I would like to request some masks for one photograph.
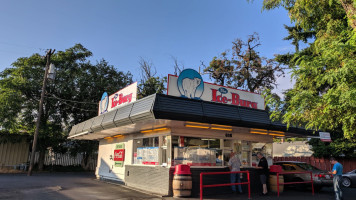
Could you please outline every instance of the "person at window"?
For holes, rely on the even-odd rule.
[[[329,173],[333,174],[333,184],[335,195],[335,199],[338,200],[342,200],[343,198],[342,191],[340,185],[341,187],[342,174],[343,170],[343,166],[333,157],[331,157],[330,160],[331,164],[333,164],[333,168],[331,172]]]
[[[228,164],[229,168],[231,172],[240,171],[240,168],[241,164],[240,160],[236,154],[235,152],[231,152],[230,157]],[[241,183],[240,176],[240,174],[238,173],[231,173],[230,175],[230,179],[231,183],[236,183],[236,179],[238,183]],[[231,187],[233,192],[236,193],[236,185],[232,185]],[[238,185],[238,189],[239,193],[242,193],[242,190],[241,185]]]
[[[262,195],[267,195],[268,191],[267,190],[267,178],[269,173],[267,160],[266,159],[262,154],[263,153],[258,152],[257,155],[257,156],[259,160],[258,166],[256,168],[258,169],[261,183],[263,187],[263,190]]]

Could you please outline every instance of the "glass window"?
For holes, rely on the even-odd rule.
[[[258,165],[256,164],[260,161],[258,161],[257,154],[258,152],[262,153],[267,160],[269,166],[273,164],[273,159],[272,155],[273,145],[272,143],[252,143],[252,166]]]
[[[305,170],[321,170],[309,164],[305,163],[297,163],[295,164]]]
[[[173,136],[172,138],[173,154],[173,158],[172,165],[182,164],[186,164],[192,166],[223,166],[223,160],[222,151],[220,147],[220,139],[199,138],[191,137]]]
[[[159,155],[159,137],[152,137],[150,138],[135,139],[134,142],[133,147],[134,153],[134,164],[154,165],[159,165],[160,160]]]
[[[243,166],[249,166],[247,167],[251,166],[251,143],[247,141],[242,141],[241,144],[241,161]],[[253,163],[252,164],[253,166]]]

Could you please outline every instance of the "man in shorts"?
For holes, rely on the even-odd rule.
[[[267,178],[269,174],[268,165],[267,159],[261,154],[263,153],[258,152],[257,155],[258,159],[259,157],[259,162],[257,167],[256,168],[258,169],[261,183],[263,186],[262,196],[263,195],[267,195],[268,191],[267,190]]]

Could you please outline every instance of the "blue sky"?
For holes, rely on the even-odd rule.
[[[248,35],[255,32],[259,33],[262,45],[258,50],[264,56],[271,58],[274,54],[285,53],[294,49],[290,42],[281,40],[287,35],[287,31],[283,28],[283,24],[289,25],[290,21],[286,11],[282,9],[278,9],[271,11],[261,11],[262,0],[256,0],[252,3],[242,0],[124,0],[107,0],[103,1],[85,0],[20,0],[2,0],[0,8],[0,71],[10,66],[17,58],[30,56],[34,53],[45,54],[46,49],[64,50],[71,47],[76,43],[80,43],[93,52],[93,61],[104,59],[121,71],[129,71],[133,74],[135,79],[139,79],[140,75],[138,62],[141,57],[151,61],[157,69],[157,75],[166,75],[174,72],[172,56],[177,58],[180,64],[187,68],[198,69],[202,60],[207,66],[214,56],[218,56],[223,51],[231,48],[231,42],[237,38],[246,39]],[[291,86],[289,78],[279,79],[279,91]],[[205,81],[209,81],[206,76]]]

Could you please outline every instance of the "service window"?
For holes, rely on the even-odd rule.
[[[134,164],[153,165],[159,165],[159,137],[150,137],[152,138],[147,138],[135,139],[134,142]]]
[[[172,165],[182,164],[186,164],[192,166],[223,166],[222,150],[220,147],[220,139],[202,138],[188,137],[176,136],[172,136],[172,142],[173,158]]]
[[[170,154],[167,154],[167,149],[171,150],[170,149],[170,136],[159,136],[155,137],[154,137],[135,139],[133,141],[133,150],[134,154],[133,155],[134,159],[133,164],[152,165],[160,165],[167,166],[167,164],[170,159]]]

